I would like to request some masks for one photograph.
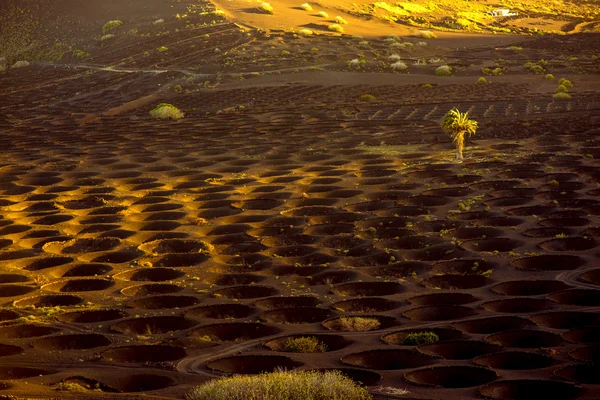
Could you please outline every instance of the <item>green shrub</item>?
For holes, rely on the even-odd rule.
[[[375,101],[376,99],[376,97],[370,94],[364,94],[359,97],[359,100],[364,101]]]
[[[72,51],[72,55],[75,57],[80,58],[85,58],[90,56],[90,53],[86,51],[77,49]]]
[[[418,332],[412,333],[407,334],[402,343],[404,345],[415,345],[435,343],[439,341],[439,336],[433,332]]]
[[[298,31],[298,35],[299,34],[303,36],[309,36],[313,35],[314,32],[312,30],[308,29],[302,29]]]
[[[169,119],[174,120],[183,119],[184,115],[178,108],[170,104],[165,103],[161,103],[154,108],[150,111],[150,115],[154,118],[159,119]]]
[[[336,16],[335,21],[338,24],[342,25],[346,25],[349,23],[344,18],[340,16]]]
[[[302,9],[309,12],[313,11],[313,9],[311,5],[307,3],[303,3],[300,7]]]
[[[320,341],[315,337],[299,337],[295,338],[288,338],[285,343],[283,350],[287,352],[304,353],[322,353],[327,351],[327,347],[324,343]]]
[[[168,50],[168,47],[164,46],[160,46],[162,47],[157,48],[157,51],[162,52],[160,53],[165,52],[169,51]]]
[[[546,72],[545,68],[541,65],[532,62],[528,62],[523,65],[523,66],[526,70],[535,74],[543,74]]]
[[[437,37],[434,32],[428,31],[420,31],[414,36],[421,38],[428,39],[432,39],[437,38]]]
[[[451,76],[453,73],[452,69],[450,66],[444,65],[437,68],[436,68],[435,72],[436,76]]]
[[[414,44],[413,44],[409,42],[397,43],[399,42],[395,42],[389,45],[390,49],[395,50],[407,51],[409,52],[414,49]]]
[[[103,33],[104,32],[107,32],[123,25],[123,22],[120,20],[112,20],[107,22],[106,22],[102,28]]]
[[[329,14],[324,11],[321,11],[317,13],[318,16],[324,18],[328,18],[329,16],[327,15]]]
[[[522,51],[523,49],[523,47],[515,46],[510,46],[506,48],[508,49],[506,50],[518,51]]]
[[[340,33],[342,33],[344,32],[344,28],[339,24],[336,23],[328,25],[328,30]]]
[[[113,34],[108,34],[104,35],[100,38],[100,42],[104,42],[114,38],[116,36]]]
[[[553,94],[553,98],[562,99],[570,99],[571,97],[571,95],[567,93],[562,93],[561,92]]]
[[[487,68],[483,68],[481,72],[485,75],[490,76],[490,75],[497,76],[502,76],[506,72],[506,68],[498,67],[491,69],[493,68],[485,67]]]
[[[428,89],[433,88],[433,85],[426,83],[428,84],[423,84],[421,87],[425,89]]]
[[[547,74],[545,77],[545,79],[549,80],[553,80],[555,79],[554,75],[550,74]]]
[[[315,371],[277,371],[272,373],[251,376],[241,375],[213,380],[195,388],[185,396],[187,400],[317,400],[371,400],[368,390],[360,386],[339,371],[327,371],[323,373]]]
[[[259,5],[258,9],[263,13],[269,14],[273,14],[273,7],[268,2],[264,2]]]
[[[479,77],[477,81],[478,84],[483,84],[488,83],[487,79],[483,77]]]
[[[564,78],[560,78],[562,79],[559,79],[558,84],[566,87],[567,88],[572,88],[573,86],[573,85],[571,81]]]
[[[556,88],[555,93],[568,93],[568,91],[569,91],[567,87],[561,84]]]
[[[391,64],[390,67],[395,71],[397,71],[404,72],[408,70],[408,66],[403,62],[401,61],[396,61],[396,62]]]

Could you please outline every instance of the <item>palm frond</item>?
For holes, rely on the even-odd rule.
[[[467,134],[470,136],[475,134],[477,130],[478,126],[477,121],[469,119],[468,112],[462,113],[456,108],[449,111],[444,117],[441,124],[442,128],[449,132],[453,138],[457,135],[462,135]]]

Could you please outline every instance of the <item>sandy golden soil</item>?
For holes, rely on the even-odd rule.
[[[186,12],[187,4],[172,3],[147,10],[136,20],[136,6],[88,11],[81,25],[98,33],[106,19],[120,18],[126,21],[110,43],[79,42],[91,55],[83,59],[67,54],[58,62],[38,62],[0,75],[0,395],[9,398],[109,399],[180,399],[193,386],[220,375],[269,371],[279,368],[340,369],[369,388],[377,398],[427,399],[526,398],[594,399],[600,396],[597,364],[599,360],[600,108],[597,34],[535,37],[446,33],[400,56],[410,67],[406,74],[390,70],[388,34],[410,34],[415,27],[398,26],[363,40],[346,36],[295,37],[292,33],[243,28],[222,16],[199,14],[188,22],[172,14]],[[451,143],[438,126],[442,115],[456,106],[480,122],[479,134],[467,142],[465,163],[455,163]],[[523,62],[548,59],[547,72],[573,80],[570,101],[551,97],[557,83],[523,70]],[[299,354],[280,351],[282,342],[289,336],[316,336],[329,346],[324,354]],[[338,318],[350,316],[375,317],[380,327],[368,332],[344,332]],[[187,115],[180,121],[155,121],[147,113],[156,103],[173,103]],[[407,332],[434,331],[442,341],[433,345],[403,346]],[[504,65],[508,71],[484,84],[474,83],[484,66]],[[436,57],[455,68],[453,77],[435,77]],[[359,70],[348,66],[360,51],[366,61]],[[400,43],[423,41],[405,35]],[[144,37],[125,33],[135,27]]]

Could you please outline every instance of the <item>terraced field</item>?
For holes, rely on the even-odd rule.
[[[223,18],[216,23],[138,39],[120,37],[85,60],[68,59],[53,64],[40,62],[0,74],[0,393],[8,398],[109,399],[132,398],[182,398],[194,385],[229,374],[252,374],[278,369],[338,369],[368,387],[375,398],[448,399],[598,398],[600,185],[600,96],[597,90],[597,71],[575,75],[578,66],[588,68],[590,59],[572,60],[563,75],[574,81],[571,100],[556,99],[545,78],[516,69],[485,84],[475,83],[479,70],[465,69],[453,77],[436,77],[430,69],[413,66],[410,74],[339,70],[345,60],[324,58],[253,62],[242,53],[245,45],[268,51],[274,42],[291,40],[289,34],[243,29]],[[465,162],[455,163],[453,145],[438,125],[445,113],[456,106],[480,122],[478,134],[467,142]],[[322,353],[284,352],[287,338],[313,336],[327,346]],[[162,101],[176,104],[186,115],[179,121],[152,120],[147,111]],[[433,48],[454,65],[467,65],[469,50]],[[301,48],[346,46],[342,37],[314,37]],[[547,37],[527,39],[527,46],[552,61]],[[599,39],[591,34],[573,36],[585,54]],[[415,333],[434,333],[439,340],[418,345],[406,339]],[[222,70],[228,57],[249,68],[234,74]],[[523,53],[515,52],[506,65],[520,65]],[[485,44],[472,50],[474,56],[495,50]],[[159,45],[170,48],[167,55],[154,51]]]

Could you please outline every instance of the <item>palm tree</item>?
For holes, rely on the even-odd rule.
[[[476,133],[478,126],[478,122],[468,118],[468,112],[461,113],[458,109],[454,108],[445,115],[441,123],[442,128],[452,137],[453,141],[456,145],[457,153],[457,160],[462,163],[463,157],[463,153],[465,138],[465,134],[472,135]]]

